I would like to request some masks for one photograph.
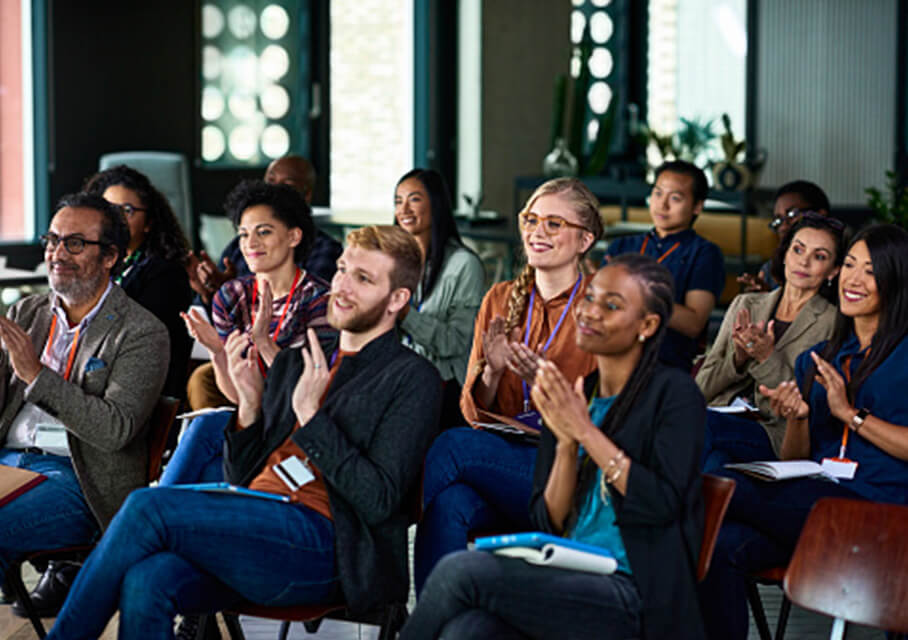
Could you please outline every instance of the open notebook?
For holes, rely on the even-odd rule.
[[[475,550],[489,551],[499,555],[520,558],[531,564],[602,574],[613,574],[617,568],[617,562],[611,553],[606,549],[539,532],[530,532],[477,538],[473,544]]]

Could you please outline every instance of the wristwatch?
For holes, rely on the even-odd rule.
[[[858,431],[863,425],[866,419],[869,414],[869,410],[865,408],[860,408],[851,420],[850,425],[853,430],[857,433]]]

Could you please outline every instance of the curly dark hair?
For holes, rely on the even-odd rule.
[[[95,174],[86,181],[84,188],[85,192],[101,196],[111,186],[121,186],[135,192],[145,209],[146,221],[150,229],[144,241],[143,251],[149,255],[182,262],[187,258],[189,251],[189,244],[166,197],[158,190],[144,174],[126,165],[120,164]]]
[[[118,208],[98,194],[85,192],[78,192],[62,196],[57,203],[54,211],[54,215],[64,208],[86,208],[98,211],[102,217],[102,222],[99,240],[102,244],[102,251],[107,252],[115,251],[117,255],[117,260],[110,270],[111,276],[116,277],[122,269],[123,262],[130,237],[129,229],[124,217]]]
[[[243,180],[227,196],[224,207],[236,227],[240,225],[242,215],[248,208],[259,205],[265,205],[271,208],[273,215],[290,229],[300,228],[302,232],[301,242],[294,248],[294,261],[298,264],[305,263],[315,239],[316,230],[311,214],[311,209],[301,194],[294,188],[281,184],[269,184],[261,180]]]

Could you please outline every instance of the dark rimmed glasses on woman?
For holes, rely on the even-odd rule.
[[[143,207],[139,207],[128,203],[115,205],[118,209],[121,212],[127,217],[131,217],[138,211],[147,211],[147,208]]]
[[[582,225],[571,222],[557,215],[549,216],[545,216],[525,211],[518,215],[519,224],[523,230],[532,233],[542,222],[542,229],[548,235],[553,236],[557,235],[566,227],[576,228],[587,232],[587,228]]]
[[[40,244],[46,250],[54,251],[61,242],[67,252],[73,255],[77,255],[84,250],[86,245],[94,245],[105,246],[109,243],[98,241],[88,240],[80,236],[72,235],[61,237],[54,233],[49,232],[40,237]]]

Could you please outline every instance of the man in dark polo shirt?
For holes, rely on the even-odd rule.
[[[690,371],[693,359],[700,350],[705,339],[709,316],[719,298],[725,283],[724,259],[718,246],[700,236],[693,230],[692,225],[701,211],[708,191],[708,185],[705,174],[693,164],[683,161],[669,161],[658,167],[650,198],[649,207],[654,227],[645,234],[620,238],[609,244],[604,262],[610,257],[626,253],[638,253],[653,257],[670,271],[675,281],[675,305],[660,352],[660,359],[666,364]]]
[[[227,430],[225,469],[228,480],[272,498],[222,494],[165,487],[137,491],[131,495],[84,566],[48,638],[98,637],[119,607],[119,638],[169,637],[175,613],[217,611],[242,599],[273,606],[325,603],[341,598],[354,613],[408,597],[407,543],[408,499],[415,499],[424,455],[438,427],[442,385],[435,366],[399,342],[395,321],[418,283],[422,257],[413,237],[398,227],[364,227],[350,233],[333,281],[327,319],[341,334],[330,344],[320,345],[313,332],[306,348],[283,350],[276,358],[265,383],[258,368],[254,346],[238,331],[228,338],[226,349],[239,402],[235,424]]]

